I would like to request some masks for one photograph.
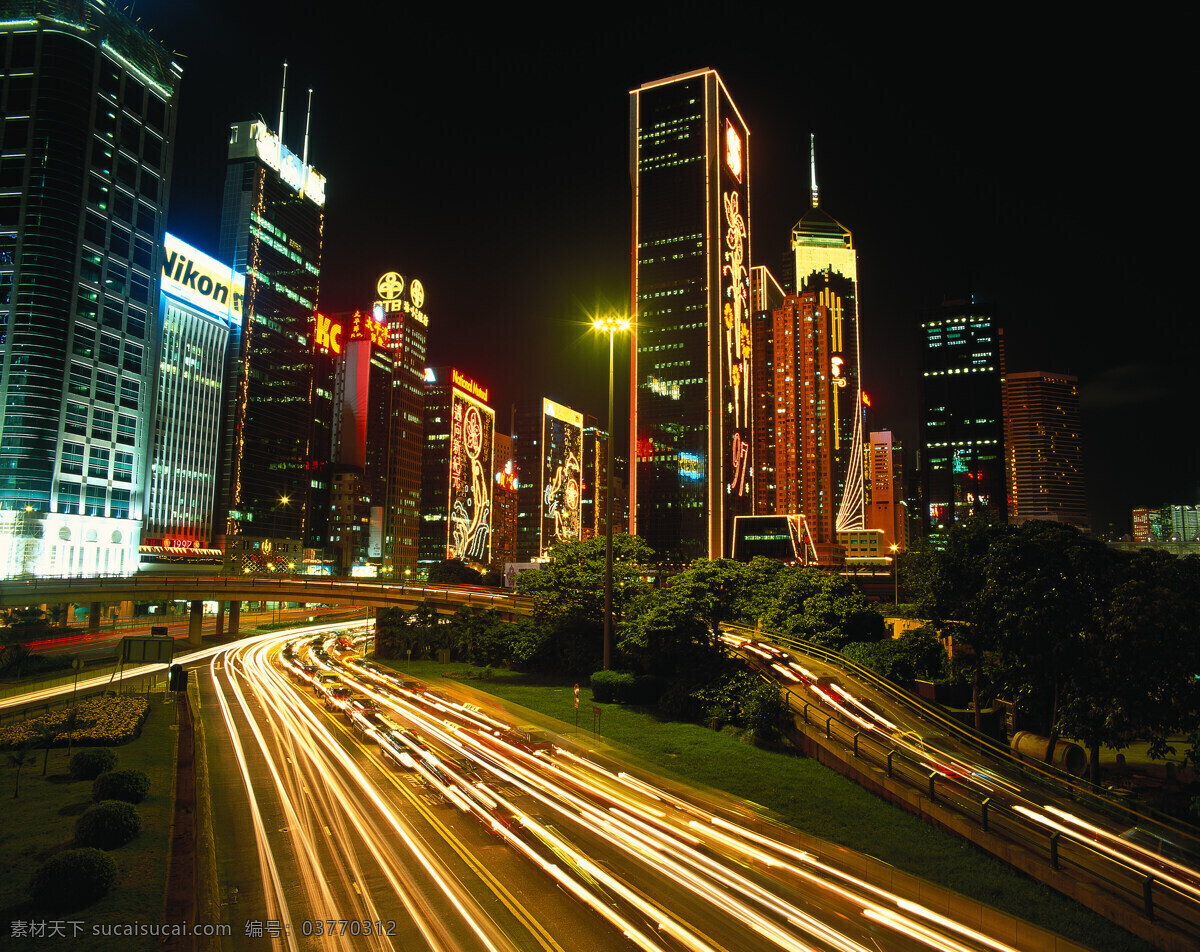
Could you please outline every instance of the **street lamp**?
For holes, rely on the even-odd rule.
[[[612,317],[593,319],[593,328],[602,332],[607,331],[609,338],[607,458],[605,512],[606,537],[604,629],[603,652],[603,670],[609,670],[611,662],[612,642],[612,548],[613,531],[612,514],[614,451],[614,340],[616,331],[627,332],[630,328],[630,322],[627,318]]]
[[[898,607],[898,553],[899,549],[897,544],[891,544],[890,549],[892,556],[892,565],[894,584],[894,602]]]

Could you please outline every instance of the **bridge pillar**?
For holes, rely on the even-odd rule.
[[[203,603],[204,601],[198,599],[190,601],[189,626],[189,632],[188,641],[189,645],[200,647],[202,643]]]
[[[233,600],[229,602],[229,629],[228,633],[230,639],[235,639],[239,636],[240,600]]]
[[[224,624],[224,614],[226,606],[226,602],[222,601],[218,601],[215,623],[215,636],[218,641],[223,637]]]
[[[91,602],[89,606],[88,621],[88,629],[90,633],[97,633],[100,629],[101,614],[102,606],[100,602]]]

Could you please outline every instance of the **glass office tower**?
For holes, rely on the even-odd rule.
[[[923,521],[927,536],[936,543],[953,524],[976,515],[998,524],[1007,520],[1003,443],[1001,374],[999,364],[999,335],[989,308],[972,299],[944,301],[935,318],[923,322],[923,384],[922,459]]]
[[[167,51],[123,15],[99,0],[6,2],[0,18],[0,576],[125,573],[135,570],[142,522],[149,412],[156,370],[158,289],[181,71]]]
[[[232,346],[226,381],[225,443],[219,472],[217,544],[224,549],[228,536],[267,536],[311,542],[310,512],[319,510],[323,517],[328,497],[328,421],[332,408],[332,394],[315,380],[316,311],[323,239],[325,178],[282,144],[278,135],[259,120],[231,125],[220,241],[220,257],[245,275],[245,316]]]
[[[645,84],[630,93],[630,168],[634,200],[633,339],[631,349],[631,529],[646,539],[664,563],[683,564],[700,557],[719,558],[731,553],[733,517],[752,509],[752,432],[749,189],[749,132],[716,71],[704,69]]]

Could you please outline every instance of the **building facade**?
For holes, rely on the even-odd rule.
[[[922,518],[926,536],[935,542],[956,523],[976,515],[1001,524],[1007,517],[1004,463],[999,334],[989,307],[973,299],[944,301],[939,310],[922,324],[923,359],[922,482]]]
[[[1089,529],[1083,461],[1078,379],[1068,374],[1029,372],[1025,373],[1005,373],[1002,382],[1002,402],[1008,513],[1009,523],[1019,524],[1032,519],[1064,522],[1085,531]]]
[[[425,452],[422,463],[421,527],[418,575],[426,578],[430,567],[448,559],[459,559],[472,566],[486,570],[491,560],[492,490],[494,483],[494,447],[495,413],[487,404],[489,389],[454,368],[443,367],[426,369],[424,417]]]
[[[159,313],[161,343],[153,405],[144,528],[141,547],[142,555],[185,557],[196,550],[210,556],[218,455],[220,448],[222,389],[229,342],[241,323],[245,276],[168,233],[165,237]]]
[[[388,481],[391,467],[390,450],[394,364],[385,315],[381,310],[364,314],[360,311],[331,316],[330,323],[340,328],[340,352],[335,375],[329,472],[330,498],[327,551],[333,556],[334,571],[340,574],[373,577],[392,575],[394,570],[386,542],[388,515]]]
[[[755,463],[754,486],[754,514],[769,515],[776,513],[776,421],[773,312],[783,306],[785,293],[773,274],[764,266],[756,266],[751,269],[751,303],[753,327],[753,347],[754,359],[752,363],[754,406],[754,459]]]
[[[630,92],[630,174],[633,187],[634,265],[631,309],[635,317],[631,347],[631,435],[630,484],[631,530],[642,536],[665,563],[685,564],[699,557],[718,558],[731,554],[733,517],[751,512],[753,498],[752,347],[750,296],[750,181],[749,131],[718,74],[709,68],[645,84]]]
[[[220,256],[246,275],[245,311],[241,331],[232,344],[226,379],[225,441],[219,471],[217,544],[236,534],[270,535],[313,543],[309,513],[328,510],[328,426],[333,396],[326,388],[315,394],[314,352],[322,337],[316,314],[323,241],[325,180],[317,171],[285,146],[278,135],[259,120],[231,125],[221,223]],[[314,398],[326,404],[314,409]]]
[[[0,575],[88,575],[136,571],[142,527],[151,402],[156,382],[158,284],[170,188],[180,70],[163,47],[122,14],[97,0],[7,4],[0,26],[0,440]]]
[[[893,437],[892,431],[870,431],[867,455],[869,498],[867,509],[867,529],[882,532],[880,545],[884,554],[890,554],[894,545],[898,552],[906,551],[908,546],[907,531],[906,504],[903,497],[902,447]]]

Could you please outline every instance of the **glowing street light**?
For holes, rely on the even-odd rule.
[[[892,568],[894,583],[894,603],[898,606],[898,553],[899,549],[898,545],[894,543],[890,545],[890,550],[892,554]]]
[[[612,508],[614,456],[614,339],[617,332],[628,332],[631,325],[628,318],[614,317],[593,319],[593,329],[609,334],[608,408],[606,496],[605,504],[606,542],[603,670],[609,670],[611,662],[612,636],[612,542],[613,535]]]

